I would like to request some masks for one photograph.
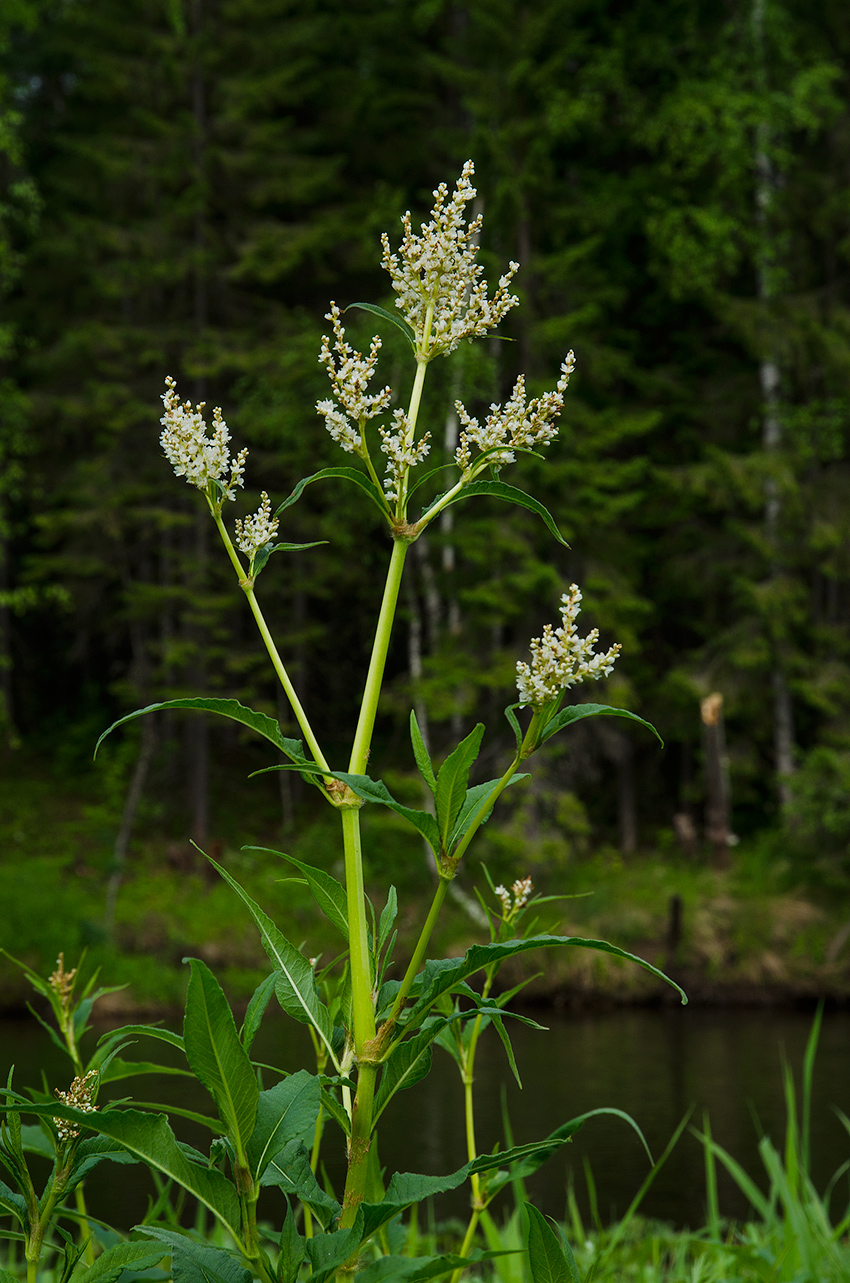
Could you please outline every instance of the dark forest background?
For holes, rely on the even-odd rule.
[[[572,548],[559,549],[530,514],[477,501],[417,546],[393,651],[374,773],[405,766],[407,710],[424,705],[437,754],[483,716],[492,726],[489,768],[502,750],[501,709],[512,697],[514,664],[574,578],[586,594],[582,620],[625,647],[603,697],[654,721],[667,743],[663,754],[604,718],[579,727],[513,813],[514,832],[547,837],[555,862],[607,848],[700,852],[706,799],[701,698],[722,693],[735,835],[806,883],[846,894],[850,857],[850,14],[842,0],[169,0],[3,0],[0,16],[0,716],[4,862],[16,878],[46,852],[110,878],[137,842],[237,842],[240,826],[290,829],[311,803],[287,776],[245,783],[261,752],[201,718],[151,720],[117,740],[98,769],[90,767],[94,739],[115,716],[153,700],[193,693],[228,694],[285,718],[244,606],[198,496],[170,473],[158,447],[159,396],[169,373],[186,396],[222,406],[237,447],[250,447],[249,486],[232,513],[251,511],[261,487],[279,499],[322,464],[344,462],[312,409],[325,390],[317,356],[328,300],[391,303],[378,255],[382,229],[397,241],[400,213],[426,214],[432,188],[474,158],[490,280],[515,256],[522,304],[502,329],[515,342],[483,344],[435,367],[426,409],[437,454],[454,429],[446,409],[457,395],[477,408],[502,398],[521,369],[536,392],[551,387],[567,347],[578,357],[559,436],[545,464],[523,460],[510,478],[549,506]],[[282,538],[329,543],[271,564],[261,583],[263,603],[321,739],[341,756],[355,717],[389,546],[361,495],[333,482],[310,488],[288,515]],[[36,821],[74,795],[87,803],[59,856]],[[401,349],[386,332],[383,370],[398,384],[408,378]]]

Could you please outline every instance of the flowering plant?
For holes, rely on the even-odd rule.
[[[183,404],[170,377],[163,397],[162,446],[175,471],[202,492],[303,738],[285,737],[277,721],[229,699],[171,699],[127,715],[107,730],[157,709],[193,709],[217,713],[253,728],[289,760],[282,769],[296,769],[340,813],[345,883],[290,856],[346,946],[341,958],[321,973],[224,868],[211,861],[241,899],[256,923],[272,969],[251,1000],[241,1031],[216,980],[203,962],[192,959],[183,1037],[146,1030],[177,1045],[216,1103],[219,1133],[208,1162],[182,1152],[165,1116],[113,1107],[89,1115],[70,1094],[52,1112],[64,1129],[93,1129],[190,1192],[218,1219],[231,1247],[214,1249],[153,1223],[144,1228],[172,1253],[174,1266],[199,1278],[235,1279],[234,1261],[265,1283],[346,1279],[359,1270],[362,1282],[459,1274],[476,1254],[475,1231],[488,1203],[504,1185],[535,1170],[584,1120],[564,1124],[541,1142],[480,1156],[475,1145],[471,1072],[480,1031],[492,1023],[507,1046],[506,996],[494,997],[493,984],[502,960],[534,948],[587,948],[629,959],[659,975],[653,966],[608,942],[536,933],[525,915],[539,902],[528,879],[495,888],[486,904],[491,939],[458,958],[427,960],[428,944],[443,901],[468,848],[505,789],[525,777],[517,771],[551,736],[579,718],[609,714],[649,725],[626,710],[588,703],[561,707],[568,688],[610,674],[620,646],[596,652],[597,630],[580,637],[575,627],[582,595],[575,584],[562,596],[562,625],[531,642],[531,661],[517,663],[518,700],[505,711],[517,741],[511,762],[499,778],[469,785],[485,729],[479,724],[435,767],[414,714],[410,718],[412,756],[430,800],[425,810],[404,806],[366,769],[407,551],[446,506],[485,493],[538,514],[555,538],[564,542],[550,513],[531,495],[501,480],[500,473],[520,455],[552,441],[575,359],[567,353],[553,391],[529,400],[522,376],[503,405],[492,405],[482,425],[457,401],[462,430],[454,461],[458,475],[442,494],[414,513],[412,473],[430,452],[430,434],[419,426],[423,387],[430,362],[493,330],[519,301],[509,290],[518,265],[512,262],[490,296],[476,254],[480,218],[467,222],[466,209],[476,194],[468,161],[453,192],[439,185],[430,219],[416,234],[406,213],[398,252],[383,237],[383,259],[396,296],[397,316],[369,304],[357,305],[399,327],[409,342],[415,367],[408,408],[394,408],[391,387],[373,389],[382,342],[375,336],[365,357],[348,343],[339,307],[332,302],[319,360],[329,376],[330,395],[316,404],[331,438],[360,466],[327,468],[302,480],[274,512],[265,492],[256,513],[235,523],[235,543],[224,521],[225,508],[243,482],[247,451],[231,456],[229,431],[217,407],[208,430],[202,405]],[[284,515],[308,485],[329,476],[358,485],[381,513],[393,543],[351,754],[344,770],[326,758],[264,618],[256,593],[257,581],[273,553],[309,546],[275,542]],[[434,1044],[449,1050],[461,1069],[466,1092],[468,1157],[463,1169],[443,1176],[394,1175],[386,1186],[377,1162],[376,1125],[391,1099],[427,1073]],[[437,887],[411,958],[399,978],[388,977],[395,940],[396,894],[392,887],[377,919],[365,895],[359,812],[367,804],[391,807],[425,838],[434,854]],[[472,1216],[459,1250],[426,1259],[401,1255],[388,1228],[419,1200],[468,1182],[472,1192]],[[273,993],[286,1013],[309,1028],[316,1054],[316,1072],[283,1073],[280,1083],[262,1091],[251,1055],[253,1036]],[[316,1181],[325,1124],[340,1128],[348,1151],[347,1178],[339,1200]],[[267,1185],[280,1189],[286,1211],[273,1243],[257,1224],[257,1198]],[[531,1226],[532,1256],[547,1227]],[[484,978],[480,993],[467,982],[479,972]]]

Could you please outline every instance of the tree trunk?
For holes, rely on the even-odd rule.
[[[771,469],[773,460],[781,448],[783,432],[780,410],[781,371],[778,356],[769,346],[760,359],[759,372],[763,406],[762,445],[767,464],[764,517],[765,533],[771,559],[769,578],[776,578],[779,573],[779,542],[782,513],[779,487]],[[756,127],[756,218],[759,237],[757,256],[758,297],[766,307],[775,299],[777,268],[775,246],[770,224],[770,216],[779,179],[769,151],[770,127],[768,120],[761,120]],[[790,798],[789,781],[795,770],[793,702],[783,665],[780,643],[774,639],[773,669],[771,674],[774,760],[776,787],[780,805],[784,808]],[[765,0],[753,0],[752,22],[756,72],[761,93],[766,93],[767,85],[765,42]]]
[[[104,914],[104,928],[109,938],[113,937],[118,894],[125,870],[129,844],[136,815],[143,792],[156,742],[156,725],[153,715],[142,718],[140,749],[128,788],[119,829],[113,849],[113,868],[108,881]]]
[[[706,837],[712,849],[713,860],[716,866],[721,868],[728,867],[731,841],[730,824],[730,796],[728,766],[728,759],[726,754],[722,694],[713,693],[701,701],[701,714],[703,730],[705,782],[706,788]]]

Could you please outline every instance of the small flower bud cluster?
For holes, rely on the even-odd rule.
[[[169,376],[166,380],[166,391],[162,396],[165,411],[160,421],[163,427],[160,439],[163,449],[177,476],[185,476],[190,483],[207,492],[211,483],[216,483],[225,499],[235,499],[235,487],[243,485],[242,477],[247,450],[242,450],[234,461],[231,457],[229,447],[230,434],[217,406],[214,410],[211,436],[207,436],[207,426],[203,418],[204,402],[194,408],[189,401],[181,404],[177,393],[175,380]]]
[[[76,967],[67,973],[64,968],[64,953],[60,952],[57,959],[56,970],[51,975],[48,983],[60,1000],[63,1008],[68,1007],[74,986],[74,979],[77,973]]]
[[[487,463],[497,471],[505,464],[515,462],[514,447],[532,448],[536,445],[547,445],[558,434],[555,422],[563,407],[563,397],[575,365],[574,353],[570,350],[561,366],[561,375],[555,390],[526,402],[525,376],[519,375],[509,400],[502,406],[493,404],[483,426],[476,419],[469,416],[461,402],[455,403],[459,419],[463,428],[455,457],[456,464],[465,473],[469,472],[472,459],[471,445],[477,446],[480,452],[495,450],[487,459]]]
[[[383,265],[390,275],[397,298],[396,304],[415,333],[418,354],[428,359],[453,351],[462,339],[485,334],[499,323],[510,309],[518,304],[518,298],[508,291],[519,264],[511,262],[492,299],[487,298],[487,284],[482,282],[483,268],[476,263],[477,239],[481,224],[481,216],[465,225],[465,206],[475,198],[476,190],[470,183],[475,168],[471,160],[465,163],[460,178],[449,200],[447,185],[441,184],[433,193],[435,200],[430,222],[424,224],[418,236],[412,233],[410,211],[402,217],[403,236],[398,254],[391,253],[389,239],[383,234]]]
[[[387,457],[386,477],[384,481],[384,487],[387,499],[391,501],[398,499],[407,471],[426,457],[430,450],[430,433],[426,432],[418,442],[410,441],[410,432],[407,417],[403,410],[396,409],[393,416],[394,431],[379,427],[381,439],[381,449]]]
[[[377,394],[367,395],[366,388],[375,372],[381,341],[377,335],[372,339],[369,356],[365,358],[346,341],[338,306],[334,302],[325,318],[331,321],[334,334],[333,351],[328,336],[323,336],[319,362],[326,368],[338,405],[331,398],[318,402],[316,408],[325,418],[327,428],[332,438],[348,452],[361,452],[361,430],[365,422],[387,409],[391,398],[391,389],[387,386]]]
[[[502,885],[495,887],[495,893],[502,905],[502,915],[505,920],[510,919],[525,906],[533,889],[533,883],[531,877],[515,880],[510,892]]]
[[[619,643],[614,644],[607,652],[594,654],[593,648],[598,640],[598,630],[594,629],[583,639],[577,635],[575,621],[579,613],[582,594],[574,583],[561,599],[562,627],[553,630],[547,623],[542,637],[531,640],[531,664],[517,662],[517,683],[520,703],[539,709],[558,697],[566,689],[583,680],[596,680],[610,674],[621,647]]]
[[[272,517],[270,498],[264,490],[261,494],[261,503],[256,513],[243,519],[236,519],[235,525],[238,548],[252,560],[259,549],[271,542],[277,533],[279,524],[277,519]]]
[[[83,1077],[75,1077],[68,1091],[55,1090],[55,1095],[61,1103],[86,1113],[96,1112],[97,1108],[92,1102],[97,1082],[97,1070],[91,1070]],[[58,1139],[63,1144],[79,1135],[79,1130],[70,1121],[63,1119],[55,1119]]]

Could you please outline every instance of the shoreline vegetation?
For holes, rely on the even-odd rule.
[[[263,959],[248,916],[235,911],[228,888],[210,876],[193,847],[147,832],[133,844],[116,898],[112,935],[103,922],[114,835],[111,817],[89,780],[61,788],[49,779],[34,778],[22,765],[11,775],[6,803],[0,801],[0,838],[6,855],[0,867],[0,891],[9,910],[0,929],[0,945],[43,972],[62,950],[71,959],[86,949],[90,966],[99,965],[107,983],[128,986],[102,1000],[101,1014],[170,1011],[181,1007],[187,980],[182,958],[192,952],[218,971],[235,1005],[247,1001],[262,971]],[[644,850],[624,858],[612,847],[585,845],[580,853],[570,852],[564,849],[531,849],[529,870],[541,889],[576,896],[562,903],[557,929],[594,938],[622,940],[629,950],[673,975],[695,1005],[814,1006],[822,997],[831,1005],[850,1005],[850,923],[845,896],[794,885],[788,870],[766,845],[745,841],[733,852],[728,869],[712,868],[708,855],[690,860],[676,850]],[[533,974],[523,1001],[566,1009],[665,1002],[676,996],[650,974],[605,955],[575,951],[509,961],[499,980],[504,989]],[[222,839],[215,846],[216,858],[246,883],[257,900],[287,920],[293,937],[316,939],[330,951],[307,889],[273,862]],[[373,874],[375,884],[388,878],[403,885],[411,910],[399,924],[398,966],[411,956],[418,909],[432,889],[420,852],[402,844],[391,822],[374,834],[388,870]],[[481,930],[461,904],[449,907],[435,938],[435,956],[457,956],[480,938]],[[250,840],[259,847],[279,848],[320,864],[329,834],[317,819],[295,845],[269,823]],[[12,964],[0,959],[0,1013],[22,1011],[30,996],[26,981]],[[482,834],[482,860],[496,877],[515,844],[511,821]],[[486,874],[473,862],[463,883],[468,899]]]

